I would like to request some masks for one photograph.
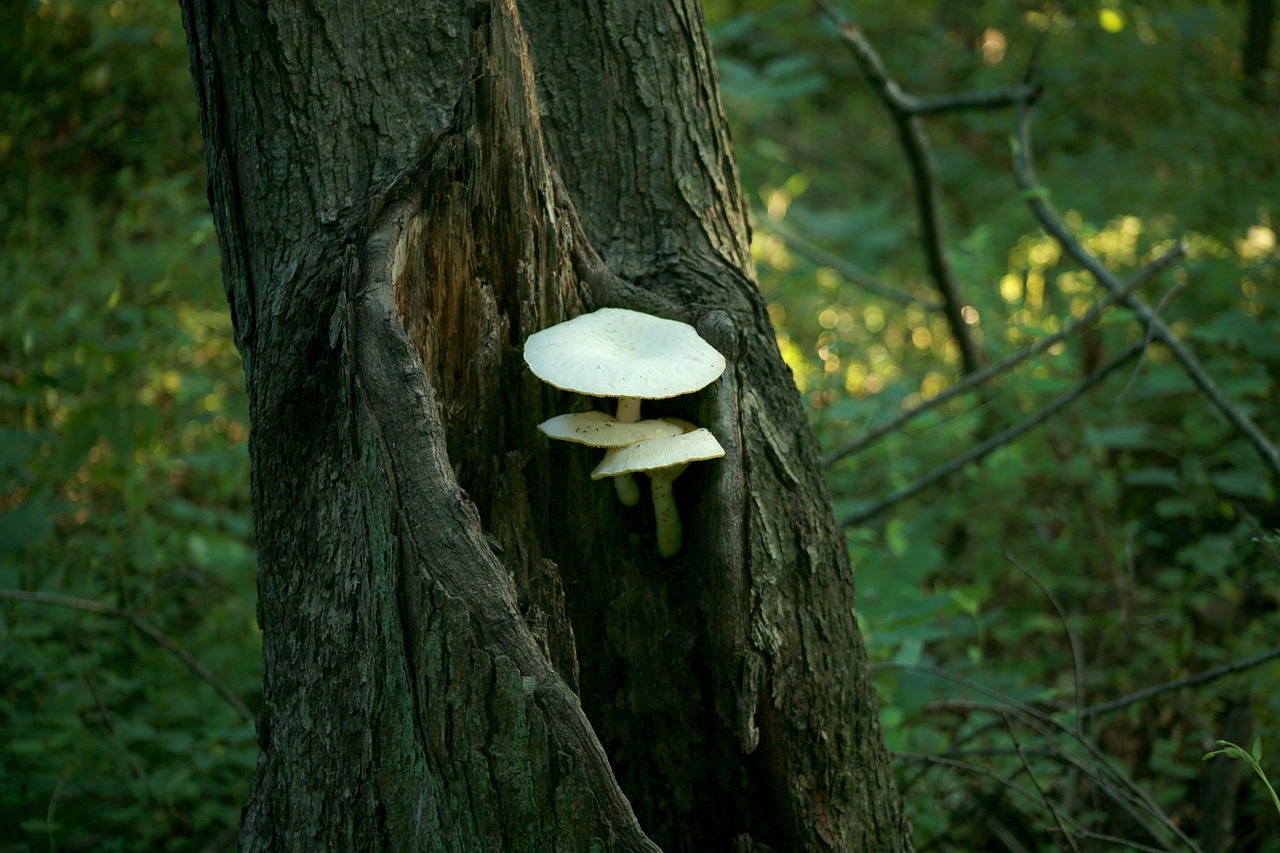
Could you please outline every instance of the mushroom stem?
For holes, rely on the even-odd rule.
[[[623,423],[634,423],[640,421],[640,416],[641,398],[633,397],[619,397],[616,419]]]
[[[672,488],[674,480],[683,472],[687,465],[679,465],[655,470],[650,472],[652,500],[655,514],[657,547],[659,555],[665,558],[675,555],[682,548],[682,525]]]
[[[630,474],[624,474],[613,478],[614,487],[619,502],[625,506],[636,506],[640,500],[640,488],[635,478]]]
[[[636,506],[640,499],[640,488],[634,477],[629,474],[613,477],[615,490],[619,502],[625,506]],[[616,420],[622,423],[637,423],[640,419],[641,399],[634,397],[619,397]]]

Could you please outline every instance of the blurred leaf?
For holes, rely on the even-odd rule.
[[[1205,575],[1216,576],[1223,574],[1236,563],[1234,536],[1209,534],[1202,537],[1179,551],[1177,557],[1179,562],[1196,571]]]
[[[1268,499],[1273,495],[1270,482],[1262,467],[1252,470],[1233,470],[1216,472],[1210,475],[1210,481],[1216,489],[1230,495],[1243,498]]]
[[[1154,487],[1165,488],[1177,491],[1181,489],[1182,483],[1180,476],[1175,472],[1168,469],[1158,468],[1148,468],[1128,471],[1124,473],[1124,480],[1126,484],[1135,487]]]
[[[1154,446],[1150,437],[1151,427],[1147,423],[1129,423],[1105,427],[1086,426],[1085,441],[1092,445],[1113,450],[1131,450],[1144,449]]]
[[[53,517],[61,505],[41,496],[34,496],[25,502],[6,512],[0,512],[0,556],[13,553],[29,545],[47,539],[54,529]]]

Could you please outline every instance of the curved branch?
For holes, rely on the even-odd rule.
[[[1013,86],[989,90],[928,97],[917,97],[903,96],[903,109],[913,115],[920,116],[966,110],[982,110],[1007,108],[1035,100],[1040,95],[1040,86],[1021,84]]]
[[[858,27],[835,11],[828,3],[818,0],[818,4],[835,26],[842,39],[851,50],[864,76],[873,87],[895,122],[911,171],[921,227],[921,237],[927,266],[942,299],[942,309],[960,352],[964,373],[969,374],[979,369],[981,359],[979,350],[963,317],[964,302],[945,250],[937,187],[937,179],[931,151],[920,117],[911,110],[912,100],[889,73],[882,59]]]
[[[8,589],[0,589],[0,599],[4,599],[57,606],[93,613],[123,620],[136,630],[150,638],[178,658],[198,677],[205,681],[228,702],[246,722],[253,723],[254,717],[253,713],[239,696],[223,681],[176,641],[149,622],[129,611],[87,599],[56,594]]]
[[[1128,293],[1119,300],[1133,312],[1147,329],[1149,336],[1165,345],[1203,395],[1213,404],[1235,429],[1252,444],[1276,480],[1280,483],[1280,452],[1248,415],[1230,401],[1194,355],[1176,336],[1156,311],[1138,296]],[[1047,200],[1047,191],[1038,181],[1033,167],[1030,136],[1031,103],[1019,104],[1012,143],[1014,172],[1017,182],[1037,218],[1048,233],[1105,288],[1114,294],[1124,287],[1113,272],[1083,246],[1076,236],[1062,221]]]
[[[903,412],[844,446],[828,451],[823,457],[823,466],[829,466],[872,445],[877,441],[910,421],[962,393],[972,389],[1013,368],[1024,361],[1041,354],[1068,337],[1091,326],[1103,312],[1174,262],[1185,255],[1186,245],[1179,241],[1128,280],[1119,291],[1112,293],[1062,329],[965,377],[919,405]]]
[[[1146,342],[1140,342],[1131,346],[1114,359],[1100,367],[1069,391],[1056,398],[1049,404],[1020,423],[976,445],[962,455],[926,474],[872,506],[854,513],[839,522],[843,528],[874,518],[893,506],[942,481],[971,462],[978,461],[1003,445],[1011,442],[1044,423],[1114,371],[1145,350]]]
[[[987,768],[981,766],[940,755],[902,751],[893,751],[892,756],[896,759],[937,766],[982,777],[991,781],[1030,802],[1044,803],[1035,793]]]
[[[1033,583],[1054,609],[1067,639],[1071,653],[1074,705],[1076,716],[1075,724],[1078,733],[1082,734],[1084,675],[1083,655],[1077,635],[1071,628],[1065,609],[1056,595],[1032,570],[1006,550],[1005,557],[1012,563]]]
[[[1280,658],[1280,648],[1274,648],[1267,651],[1181,678],[1150,687],[1116,699],[1086,707],[1081,712],[1081,717],[1091,717],[1110,713],[1166,693],[1211,682],[1223,677],[1260,666]]]
[[[935,666],[890,661],[874,664],[872,669],[890,669],[918,673],[938,678],[969,689],[988,697],[992,702],[953,701],[946,704],[948,708],[970,711],[978,711],[999,716],[1012,712],[1018,719],[1041,735],[1059,758],[1084,773],[1135,820],[1138,825],[1147,827],[1147,822],[1141,818],[1140,812],[1145,812],[1160,826],[1176,835],[1192,851],[1200,850],[1192,840],[1169,818],[1155,801],[1125,773],[1114,765],[1097,745],[1077,731],[1054,717],[981,682]],[[1054,732],[1060,732],[1079,744],[1099,768],[1115,779],[1114,783],[1094,771],[1085,760],[1055,745]]]
[[[1069,821],[1070,817],[1064,815],[1055,807],[1040,783],[1018,738],[1012,722],[1006,713],[1002,717],[1016,751],[1027,774],[1046,808],[1051,814],[1064,840],[1074,853],[1079,853],[1078,848],[1066,825],[1064,818]]]

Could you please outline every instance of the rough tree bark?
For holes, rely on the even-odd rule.
[[[816,448],[753,281],[745,218],[700,12],[693,0],[394,2],[182,0],[228,294],[248,384],[265,674],[259,761],[241,831],[244,850],[907,850],[910,844],[880,731],[854,609],[852,571],[823,486]],[[654,556],[650,510],[618,507],[609,484],[589,481],[594,453],[540,437],[537,421],[588,403],[538,382],[522,367],[521,344],[530,333],[600,306],[623,306],[693,323],[729,360],[727,373],[705,392],[647,407],[710,427],[728,451],[724,460],[695,466],[678,483],[687,547],[669,561]]]

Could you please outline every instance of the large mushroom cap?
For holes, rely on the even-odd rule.
[[[534,374],[557,388],[594,396],[662,399],[698,391],[719,377],[725,368],[725,359],[687,324],[625,309],[604,308],[532,334],[525,343],[524,358]]]
[[[691,462],[723,457],[726,453],[713,434],[705,428],[699,428],[680,435],[643,441],[628,446],[610,449],[591,474],[593,480],[605,477],[685,465]]]

